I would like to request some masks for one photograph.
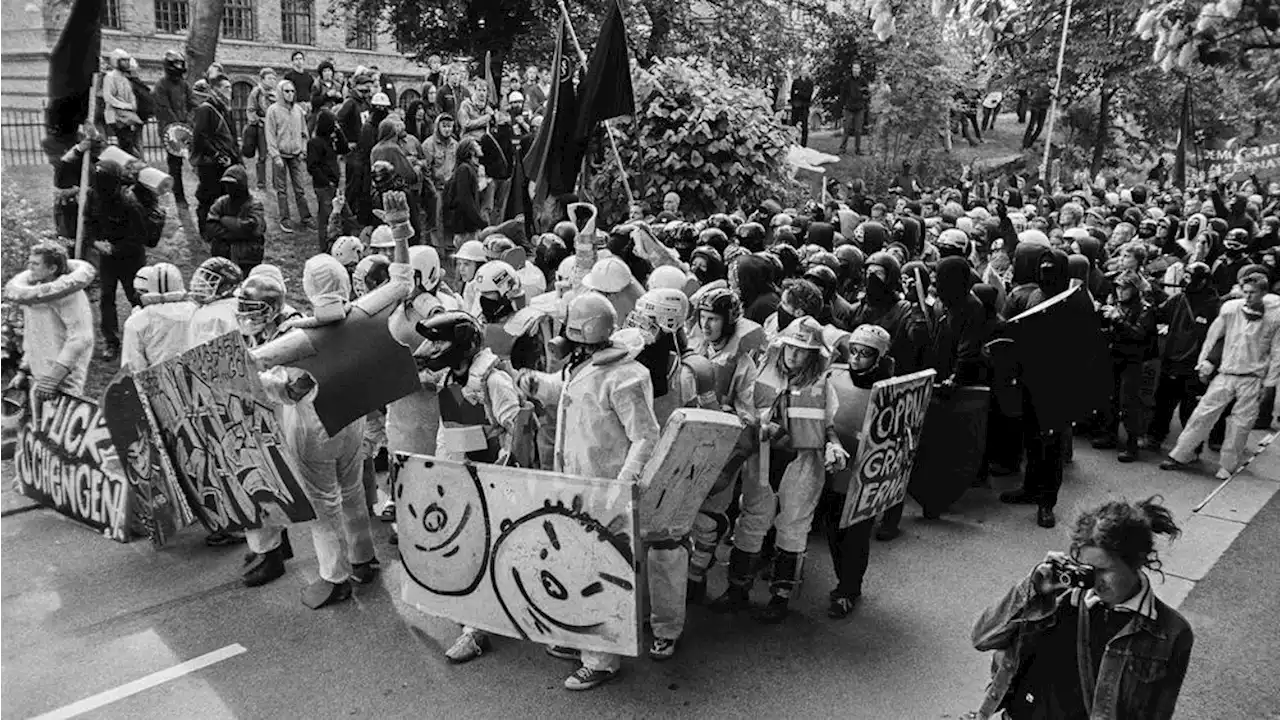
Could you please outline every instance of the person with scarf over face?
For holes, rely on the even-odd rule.
[[[1161,373],[1156,392],[1155,405],[1146,435],[1148,448],[1158,450],[1167,437],[1174,410],[1178,410],[1181,427],[1185,427],[1205,388],[1197,376],[1196,365],[1210,325],[1219,313],[1221,301],[1212,284],[1209,265],[1196,262],[1188,265],[1181,292],[1165,300],[1156,310],[1157,328],[1163,327],[1166,339],[1161,360]]]
[[[770,601],[756,616],[761,623],[780,623],[789,613],[789,602],[800,581],[808,534],[822,493],[826,470],[843,469],[849,458],[834,429],[834,417],[839,402],[829,380],[822,326],[812,318],[799,318],[786,328],[772,346],[755,384],[755,407],[760,416],[759,453],[770,453],[767,460],[756,457],[746,462],[761,465],[768,461],[769,473],[762,467],[744,475],[740,515],[734,533],[734,547],[730,558],[728,590],[711,605],[716,612],[735,612],[748,609],[755,562],[770,528],[776,531],[776,551],[774,555]],[[782,469],[776,492],[771,481],[774,467]]]
[[[525,371],[516,376],[519,388],[556,412],[555,472],[585,477],[615,478],[622,483],[636,483],[656,445],[660,431],[653,407],[654,390],[648,369],[635,360],[636,350],[615,344],[611,338],[618,324],[613,305],[599,293],[584,292],[569,302],[563,339],[558,345],[566,361],[562,370],[556,373]],[[564,681],[567,690],[588,690],[617,677],[621,658],[614,654],[554,647],[547,650],[555,658],[580,659],[581,666]]]
[[[857,456],[858,440],[869,404],[874,383],[892,377],[894,373],[893,359],[888,353],[891,341],[889,333],[879,326],[867,324],[855,328],[846,344],[842,345],[843,356],[836,359],[830,370],[830,381],[840,399],[833,422],[852,458]],[[868,566],[874,517],[841,529],[840,524],[851,477],[855,469],[851,462],[848,467],[827,475],[827,484],[819,504],[819,512],[837,578],[837,587],[830,592],[829,618],[838,619],[848,616],[861,597],[863,580]]]
[[[114,361],[120,353],[119,324],[116,305],[117,285],[122,286],[131,305],[136,307],[140,301],[132,283],[137,271],[146,264],[146,249],[151,240],[158,240],[163,227],[164,212],[158,206],[159,198],[142,183],[134,182],[129,171],[111,160],[99,159],[94,170],[93,182],[87,197],[87,210],[84,220],[86,237],[97,251],[100,280],[99,306],[100,328],[104,342],[100,355],[103,360]]]
[[[727,278],[727,273],[720,253],[713,247],[709,245],[704,245],[696,248],[693,252],[690,264],[690,269],[701,285],[706,285]]]
[[[1280,380],[1280,298],[1268,293],[1269,279],[1263,266],[1253,265],[1242,270],[1240,284],[1244,297],[1226,301],[1210,328],[1200,352],[1196,370],[1202,382],[1208,382],[1209,386],[1165,461],[1160,466],[1162,470],[1183,469],[1194,460],[1196,448],[1207,438],[1213,425],[1234,400],[1234,406],[1226,423],[1226,432],[1222,447],[1218,477],[1224,480],[1238,470],[1250,429],[1255,422],[1263,389],[1276,387]],[[1215,345],[1222,339],[1222,353],[1217,363],[1211,360]]]
[[[719,410],[737,415],[745,427],[735,450],[705,499],[694,521],[686,598],[689,604],[700,604],[705,597],[707,572],[715,561],[715,551],[724,535],[728,533],[730,522],[727,512],[734,496],[740,469],[744,477],[756,477],[758,464],[745,461],[756,452],[759,421],[755,406],[755,382],[758,371],[758,361],[765,342],[763,329],[759,324],[743,317],[740,299],[730,289],[712,287],[695,296],[693,316],[699,331],[691,341],[692,352],[709,360],[714,374],[715,390]]]
[[[1021,419],[1022,443],[1026,453],[1026,464],[1022,487],[1018,490],[1001,493],[1000,500],[1007,504],[1034,504],[1038,505],[1037,524],[1047,530],[1057,525],[1054,512],[1069,450],[1070,426],[1050,427],[1040,422],[1029,392],[1022,386],[1022,408]],[[1040,257],[1039,286],[1045,299],[1065,291],[1070,287],[1069,258],[1062,251],[1050,251]],[[1087,297],[1079,293],[1073,293],[1066,302],[1089,303]],[[1080,311],[1089,312],[1093,309],[1091,302],[1088,307],[1081,306]]]
[[[822,294],[819,288],[809,280],[787,280],[777,311],[766,318],[763,327],[765,340],[771,343],[795,320],[801,317],[813,317],[822,323],[818,316],[823,310]]]
[[[163,65],[164,73],[151,92],[155,101],[156,119],[160,137],[164,139],[169,125],[178,123],[188,126],[197,104],[190,85],[185,79],[187,69],[185,57],[177,50],[167,50],[164,55]],[[183,155],[172,153],[166,145],[167,171],[174,181],[172,190],[177,207],[185,213],[187,204],[183,180]]]
[[[902,296],[901,266],[894,257],[884,252],[877,252],[867,257],[865,277],[865,291],[862,299],[855,307],[849,322],[854,327],[864,324],[878,325],[888,331],[891,337],[890,355],[894,358],[896,374],[908,374],[928,367],[927,359],[930,342],[930,332],[928,320],[921,310]]]
[[[743,308],[743,316],[754,322],[763,324],[770,314],[776,312],[780,299],[774,284],[774,267],[767,259],[754,255],[739,257],[729,268],[729,285],[739,297]]]
[[[188,299],[183,279],[177,267],[169,263],[159,263],[139,270],[134,280],[135,291],[139,294],[140,305],[124,323],[121,359],[121,368],[134,374],[178,356],[187,350],[187,329],[196,308],[195,303]]]
[[[210,254],[215,257],[224,257],[236,264],[245,275],[254,267],[263,261],[265,246],[265,213],[261,201],[250,194],[247,172],[242,165],[233,165],[226,170],[221,179],[223,195],[214,202],[206,219],[204,234],[210,245]]]
[[[1048,246],[1030,242],[1020,242],[1014,251],[1012,262],[1012,271],[1011,288],[1007,296],[1002,316],[1007,320],[1017,316],[1044,301],[1047,297],[1039,286],[1038,275],[1040,264],[1044,256],[1050,252]]]
[[[1142,363],[1154,356],[1156,347],[1156,319],[1154,310],[1144,299],[1147,283],[1137,272],[1125,270],[1114,279],[1115,291],[1114,302],[1103,307],[1102,312],[1104,327],[1110,339],[1114,384],[1109,405],[1104,408],[1100,419],[1101,433],[1092,443],[1095,449],[1111,449],[1117,447],[1117,434],[1122,412],[1126,434],[1126,444],[1118,459],[1122,462],[1132,462],[1138,458],[1139,442],[1145,429],[1146,409],[1141,397]]]
[[[1091,268],[1088,283],[1088,288],[1094,300],[1101,301],[1110,296],[1112,292],[1111,282],[1100,266],[1105,259],[1103,256],[1102,243],[1093,237],[1085,237],[1074,241],[1079,253],[1090,260]]]
[[[302,603],[313,610],[350,599],[353,582],[366,585],[374,580],[381,565],[375,554],[362,476],[364,418],[359,418],[332,435],[323,427],[314,405],[317,389],[315,379],[305,371],[280,365],[270,366],[260,374],[265,391],[283,405],[281,425],[285,441],[299,463],[301,485],[317,515],[312,531],[320,577],[301,592]],[[307,327],[319,327],[343,321],[348,313],[351,294],[349,272],[331,255],[321,254],[308,259],[304,267],[303,287],[315,315],[291,322],[293,333]],[[265,356],[266,345],[257,350]]]
[[[652,264],[646,259],[635,253],[635,242],[632,236],[633,227],[627,226],[622,226],[611,231],[607,241],[607,247],[614,255],[624,261],[635,280],[642,285],[646,285],[653,268]]]

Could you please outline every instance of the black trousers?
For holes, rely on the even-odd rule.
[[[167,154],[167,159],[168,171],[173,180],[173,186],[172,191],[176,202],[185,204],[186,200],[183,181],[183,157],[178,155]]]
[[[118,347],[120,343],[118,318],[116,307],[116,284],[122,285],[129,302],[135,306],[141,303],[134,286],[134,276],[146,263],[146,252],[135,252],[123,255],[100,255],[99,268],[101,282],[100,291],[100,302],[101,330],[104,340],[109,346]]]
[[[993,108],[983,107],[981,128],[984,132],[993,129],[997,117],[999,112],[999,106]]]
[[[870,547],[875,518],[868,519],[843,529],[839,528],[840,519],[847,495],[832,490],[828,487],[824,490],[818,510],[837,578],[837,588],[832,592],[833,597],[855,598],[861,594],[863,580],[869,564]]]
[[[214,203],[221,194],[220,180],[226,169],[216,164],[195,166],[198,182],[196,191],[197,209],[196,223],[202,237],[208,215]]]
[[[1113,359],[1113,386],[1109,404],[1103,408],[1101,415],[1101,435],[1116,439],[1122,416],[1127,439],[1130,444],[1135,443],[1145,430],[1145,420],[1146,410],[1141,399],[1142,365],[1141,361],[1134,361]]]
[[[1147,433],[1152,438],[1161,441],[1167,438],[1175,408],[1178,412],[1181,425],[1185,426],[1206,388],[1193,373],[1192,375],[1162,375],[1157,386],[1155,404]]]
[[[1030,110],[1027,125],[1022,143],[1023,149],[1030,148],[1039,139],[1040,135],[1043,130],[1048,111],[1047,108],[1034,108]]]
[[[810,106],[796,106],[791,108],[791,125],[799,125],[801,130],[800,146],[807,146],[809,131]]]
[[[1052,509],[1056,504],[1063,477],[1065,459],[1064,450],[1063,428],[1042,427],[1037,417],[1029,395],[1024,389],[1024,410],[1022,420],[1026,458],[1023,485],[1024,492],[1037,498],[1037,503],[1040,507]]]

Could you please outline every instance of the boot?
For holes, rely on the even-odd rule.
[[[686,605],[699,605],[704,603],[706,598],[706,584],[705,579],[691,579],[687,579],[686,596]]]
[[[782,622],[786,618],[789,613],[789,599],[778,595],[774,595],[766,606],[760,609],[756,616],[756,620],[763,624],[776,624]]]
[[[718,613],[731,613],[746,609],[750,604],[749,597],[754,575],[754,568],[757,554],[743,551],[735,547],[731,551],[728,567],[728,575],[729,585],[725,592],[709,605],[709,609]]]
[[[287,528],[281,531],[281,541],[279,547],[283,560],[290,560],[295,556],[287,533]],[[256,563],[260,555],[251,551],[244,554],[243,563],[246,567]]]
[[[796,590],[800,583],[804,556],[803,552],[793,552],[777,550],[774,558],[771,591],[775,598],[780,597],[784,599],[789,598]]]
[[[334,584],[322,579],[317,579],[315,582],[303,589],[301,596],[302,603],[307,607],[314,610],[344,601],[351,597],[351,584],[349,580]]]
[[[707,608],[713,612],[724,614],[735,613],[750,608],[749,590],[749,585],[730,584],[722,595],[711,602]]]
[[[248,564],[242,577],[243,584],[247,587],[257,587],[269,583],[285,574],[285,559],[282,545],[265,553],[255,556],[254,562]]]
[[[1127,440],[1124,448],[1119,454],[1117,458],[1120,463],[1131,463],[1139,460],[1139,447],[1138,440],[1136,435],[1130,435]]]

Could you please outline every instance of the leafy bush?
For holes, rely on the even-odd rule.
[[[633,119],[614,123],[620,151],[637,199],[653,210],[660,208],[662,196],[673,190],[682,197],[682,209],[693,214],[706,214],[754,206],[764,199],[786,193],[790,185],[786,158],[795,134],[774,115],[766,94],[703,59],[662,59],[643,69],[633,63],[632,72],[637,111]],[[626,217],[627,210],[610,144],[605,139],[593,153],[590,189],[603,219],[619,220]]]

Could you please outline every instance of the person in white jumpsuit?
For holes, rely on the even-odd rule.
[[[4,301],[22,306],[23,326],[21,367],[10,382],[10,388],[29,390],[30,407],[39,409],[42,400],[53,397],[59,391],[79,394],[83,392],[93,352],[94,340],[93,317],[86,291],[97,272],[89,262],[67,258],[66,248],[57,243],[43,242],[31,247],[26,270],[18,273],[5,284]]]
[[[519,372],[518,384],[527,393],[557,411],[555,470],[564,474],[588,477],[618,478],[621,482],[636,482],[655,447],[660,430],[653,410],[653,387],[648,370],[634,359],[635,353],[610,341],[618,321],[611,302],[599,293],[584,292],[573,299],[567,310],[563,348],[567,359],[564,368],[556,374],[530,371]],[[580,667],[563,682],[568,690],[588,690],[615,678],[621,666],[618,655],[589,651],[576,652],[555,646],[547,651],[555,657],[582,661]]]
[[[130,373],[137,373],[178,356],[188,349],[187,342],[188,329],[197,306],[188,299],[180,269],[170,263],[158,263],[139,270],[134,281],[135,289],[139,294],[141,306],[134,310],[124,324],[122,344],[122,369]]]
[[[1220,454],[1218,478],[1226,480],[1239,468],[1248,438],[1257,416],[1263,388],[1275,388],[1280,381],[1280,297],[1268,293],[1269,279],[1263,266],[1247,266],[1240,271],[1240,284],[1245,296],[1225,302],[1209,329],[1200,354],[1197,369],[1202,382],[1215,375],[1166,459],[1160,466],[1163,470],[1182,469],[1195,459],[1197,447],[1206,440],[1213,426],[1229,404],[1234,400],[1234,408],[1226,423],[1226,433]],[[1216,367],[1209,356],[1219,339],[1223,340],[1221,360]]]
[[[311,375],[298,369],[278,366],[262,372],[263,386],[284,403],[282,426],[285,442],[296,458],[301,473],[300,482],[316,513],[312,534],[319,567],[319,579],[302,590],[302,603],[314,610],[350,598],[352,581],[363,584],[372,582],[379,570],[362,480],[364,418],[356,420],[331,437],[322,425],[314,406],[317,387]],[[351,290],[347,271],[334,257],[323,254],[309,258],[304,267],[303,288],[313,308],[314,317],[293,322],[296,328],[340,322],[346,316]]]

